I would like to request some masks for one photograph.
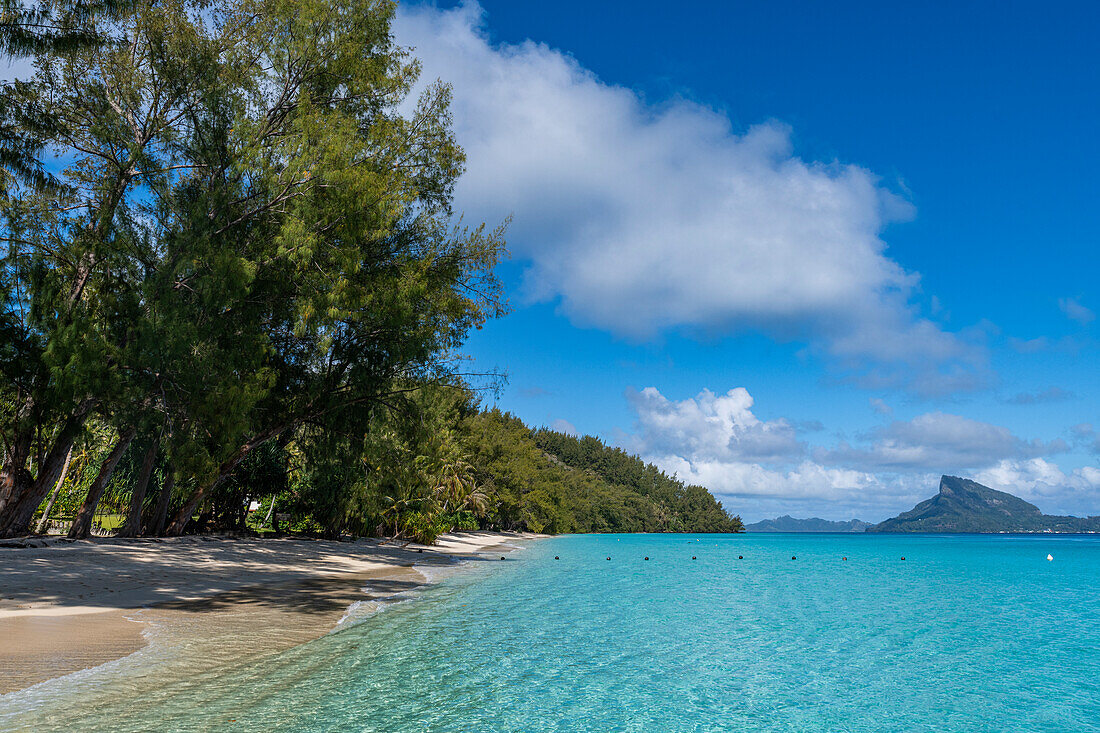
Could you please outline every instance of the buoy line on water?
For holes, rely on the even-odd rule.
[[[1053,556],[1049,553],[1046,559],[1049,561],[1053,561]],[[848,556],[842,556],[841,561],[848,561]],[[737,560],[743,560],[744,556],[739,554]],[[908,558],[902,555],[899,560],[904,561]],[[650,556],[645,556],[644,558],[645,562],[650,560]],[[554,556],[553,560],[560,560],[560,556]],[[609,556],[605,558],[608,562],[613,559]],[[797,556],[791,556],[791,560],[797,560]],[[691,560],[697,560],[697,556],[692,556]],[[506,558],[502,556],[500,559],[505,560]]]

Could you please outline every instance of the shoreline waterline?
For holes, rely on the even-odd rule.
[[[974,731],[1099,730],[1096,601],[1100,537],[740,534],[734,535],[569,535],[531,544],[512,557],[494,547],[457,569],[450,559],[431,557],[423,569],[433,582],[410,594],[397,593],[363,624],[353,615],[335,632],[272,654],[265,604],[232,627],[205,621],[222,615],[177,612],[173,623],[200,625],[197,634],[153,631],[149,646],[125,659],[0,698],[0,729],[50,731],[99,728],[106,719],[117,732],[234,730],[310,731],[357,730],[382,733],[596,730],[840,730],[900,733],[916,729]],[[222,647],[253,652],[222,662],[214,658]],[[202,640],[202,649],[182,643],[189,635]]]
[[[0,702],[39,687],[61,687],[76,674],[83,681],[122,670],[169,664],[174,657],[190,669],[212,670],[276,654],[366,619],[387,603],[399,600],[431,584],[440,571],[489,553],[510,552],[537,535],[510,533],[468,532],[443,535],[434,546],[380,540],[361,540],[353,543],[290,539],[254,540],[185,538],[156,544],[104,540],[28,549],[4,549],[0,570],[0,666],[7,671],[0,683]]]

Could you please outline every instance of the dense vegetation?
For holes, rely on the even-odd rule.
[[[743,530],[740,518],[730,516],[706,489],[698,486],[688,486],[624,451],[608,447],[591,435],[580,439],[550,430],[531,431],[518,418],[493,410],[470,416],[463,424],[480,483],[490,489],[497,505],[488,525],[555,533],[566,532],[734,532]]]
[[[0,435],[0,537],[25,533],[61,520],[72,538],[108,530],[127,536],[229,528],[285,527],[328,534],[394,534],[429,539],[450,527],[501,527],[559,531],[730,529],[736,526],[701,487],[687,487],[597,442],[529,431],[513,418],[476,410],[475,391],[493,386],[492,375],[464,375],[459,350],[470,331],[507,311],[494,269],[504,252],[503,229],[456,226],[450,198],[465,159],[451,131],[449,87],[419,80],[419,63],[391,37],[391,0],[53,0],[36,4],[3,1],[0,49],[34,59],[34,77],[0,85]]]

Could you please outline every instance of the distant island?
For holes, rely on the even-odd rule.
[[[856,519],[845,521],[834,521],[817,518],[799,519],[786,515],[772,519],[768,519],[745,525],[745,532],[794,532],[817,533],[841,533],[862,532],[873,525],[869,523]]]
[[[868,528],[867,532],[992,533],[1011,532],[1039,533],[1044,532],[1067,533],[1100,531],[1100,516],[1083,517],[1046,515],[1036,506],[1008,493],[992,489],[969,479],[944,475],[941,479],[937,495],[916,505],[913,509]]]

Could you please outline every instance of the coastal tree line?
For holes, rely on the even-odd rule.
[[[46,528],[52,516],[67,516],[69,537],[87,537],[107,505],[122,537],[220,528],[273,527],[281,517],[296,528],[330,535],[387,533],[427,539],[454,527],[494,526],[552,531],[732,527],[732,520],[705,490],[638,477],[611,480],[581,457],[573,469],[540,463],[567,449],[547,433],[532,433],[506,416],[477,409],[477,390],[493,386],[496,376],[466,373],[459,350],[470,331],[508,310],[494,267],[505,253],[504,228],[462,224],[450,204],[465,159],[451,128],[449,87],[421,79],[419,63],[390,33],[395,4],[388,0],[112,0],[31,4],[2,0],[0,43],[6,53],[34,62],[33,76],[0,87],[0,437],[0,537]],[[489,436],[512,434],[512,458],[488,451]],[[562,487],[543,486],[548,470],[560,470]],[[513,475],[511,464],[527,460],[529,476]],[[267,511],[247,513],[250,500]]]

